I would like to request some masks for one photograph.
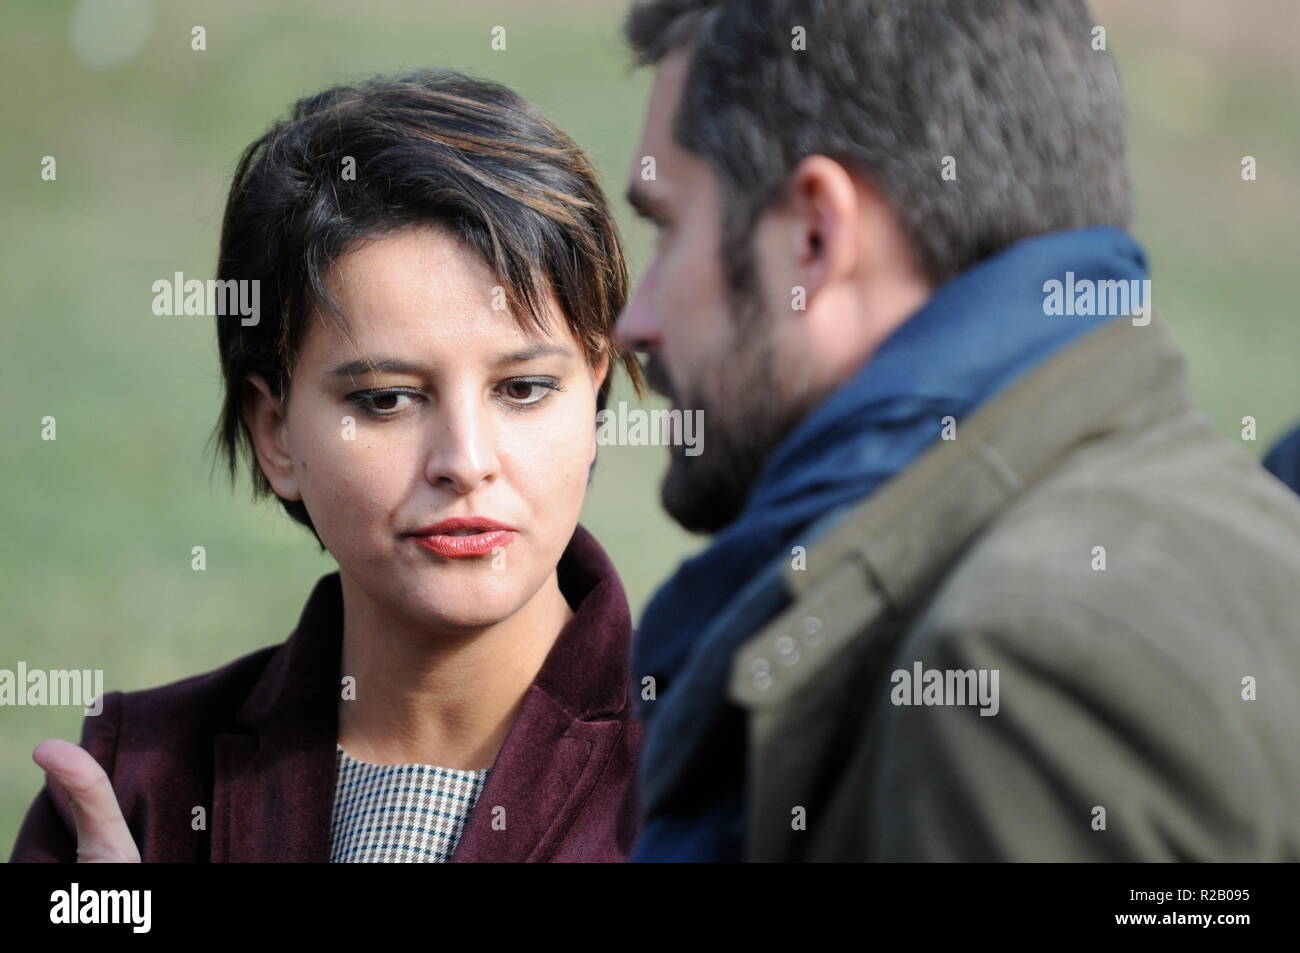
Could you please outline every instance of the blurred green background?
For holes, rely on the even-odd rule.
[[[622,0],[490,0],[469,6],[442,0],[265,2],[7,0],[0,43],[7,76],[0,116],[3,219],[0,408],[4,543],[0,551],[0,668],[103,668],[106,690],[144,688],[206,671],[287,636],[315,579],[336,567],[273,503],[250,505],[244,484],[234,493],[210,474],[205,446],[217,409],[219,382],[211,318],[153,316],[151,282],[182,270],[187,278],[212,276],[224,194],[239,151],[296,98],[332,83],[424,65],[453,66],[515,87],[593,154],[624,228],[635,277],[650,240],[620,199],[651,75],[632,71],[618,35]],[[1221,432],[1237,441],[1243,415],[1258,419],[1257,456],[1300,415],[1300,330],[1294,297],[1300,177],[1300,5],[1284,0],[1151,0],[1141,5],[1107,0],[1094,4],[1127,88],[1141,237],[1151,255],[1157,306],[1189,354],[1195,389]],[[604,447],[582,520],[614,557],[637,616],[656,584],[703,542],[676,529],[657,507],[663,447]],[[79,738],[81,709],[0,707],[0,856],[7,858],[23,814],[43,780],[29,753],[43,737]],[[190,570],[192,546],[207,547],[208,571]],[[1242,156],[1257,157],[1258,181],[1241,181]],[[56,417],[58,441],[40,440],[40,420]],[[57,181],[41,181],[44,155],[57,158]],[[207,50],[189,48],[194,25],[206,28]],[[490,48],[494,26],[506,27],[507,50]]]

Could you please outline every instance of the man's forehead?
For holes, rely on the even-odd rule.
[[[667,56],[657,65],[648,101],[646,135],[665,136],[671,130],[684,87],[690,59],[684,51],[675,51]]]
[[[637,153],[633,158],[630,180],[634,182],[644,180],[644,161],[647,156],[653,158],[656,167],[666,165],[671,168],[682,158],[680,145],[675,141],[673,132],[676,114],[689,64],[689,56],[685,50],[677,50],[664,57],[656,67]]]

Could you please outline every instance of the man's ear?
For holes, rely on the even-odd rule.
[[[301,500],[297,474],[292,462],[292,456],[285,439],[286,422],[283,401],[274,395],[261,375],[251,373],[245,378],[242,410],[260,467],[278,497],[292,501]]]
[[[812,155],[804,158],[795,166],[788,180],[787,203],[792,226],[789,236],[794,245],[794,260],[809,302],[826,286],[853,276],[861,268],[863,196],[852,176],[842,164],[826,156]]]

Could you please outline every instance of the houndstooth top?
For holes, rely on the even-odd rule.
[[[330,862],[367,862],[376,863],[445,862],[454,850],[466,820],[478,798],[490,770],[457,770],[422,764],[379,765],[356,760],[337,744],[337,778],[331,827]]]

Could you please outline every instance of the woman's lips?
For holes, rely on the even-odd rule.
[[[417,544],[429,551],[442,556],[452,558],[479,557],[491,554],[496,548],[506,546],[518,533],[513,528],[490,519],[477,517],[456,517],[418,530],[411,534]]]
[[[420,535],[414,537],[417,544],[429,551],[442,556],[455,558],[484,556],[490,554],[498,547],[506,546],[517,534],[514,530],[495,530],[468,535],[448,535],[444,534]]]

